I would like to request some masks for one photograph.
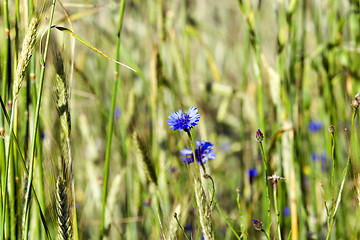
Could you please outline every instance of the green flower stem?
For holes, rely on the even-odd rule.
[[[105,231],[105,214],[107,194],[108,181],[109,169],[110,160],[110,156],[112,137],[113,128],[114,116],[115,103],[117,94],[117,90],[120,79],[119,74],[115,72],[113,89],[112,96],[112,100],[110,114],[108,121],[108,126],[107,141],[105,158],[104,171],[104,182],[103,186],[102,205],[102,210],[100,232],[100,238],[98,239],[103,239]],[[125,4],[125,0],[122,0],[120,5],[118,29],[115,60],[118,61],[119,57],[120,43],[120,32],[121,34],[123,16]]]
[[[240,219],[240,223],[241,235],[243,236],[240,236],[246,240],[247,238],[247,236],[248,235],[244,234],[245,230],[243,225],[242,222],[243,218],[241,209],[240,198],[240,192],[239,190],[241,189],[237,190],[237,204],[239,212]]]
[[[335,168],[335,140],[334,133],[331,133],[331,138],[332,142],[331,143],[332,155],[332,159],[333,165],[331,181],[332,195],[332,202],[331,200],[332,208],[332,214],[330,215],[334,215],[335,205],[335,188],[334,184]]]
[[[330,239],[331,232],[334,222],[338,207],[341,201],[342,193],[345,181],[350,163],[351,155],[351,144],[354,131],[354,121],[356,116],[357,110],[357,108],[354,108],[351,122],[351,130],[349,148],[348,157],[346,166],[343,172],[343,176],[342,181],[338,195],[336,205],[331,209],[333,209],[331,215],[331,221],[329,231],[326,240]]]
[[[276,230],[278,233],[279,238],[277,239],[281,240],[282,239],[281,236],[280,222],[278,210],[277,203],[277,184],[274,184],[273,187],[273,193],[274,203],[277,221],[277,226]],[[274,239],[276,238],[276,234],[275,233]]]
[[[270,204],[269,191],[267,181],[267,162],[265,153],[262,142],[259,142],[261,152],[263,161],[263,167],[264,165],[263,172],[263,181],[264,187],[266,191],[266,196],[267,200],[265,205],[267,210],[268,229],[269,235],[270,233],[271,226],[270,209]]]
[[[269,236],[264,229],[260,230],[264,233],[265,237],[269,240],[271,240]]]
[[[225,216],[221,210],[216,200],[215,201],[215,205],[219,212],[221,216],[225,221],[236,237],[237,239],[241,239],[239,235],[236,232]]]
[[[193,153],[194,158],[194,162],[197,163],[195,148],[193,142],[192,136],[190,132],[191,131],[187,129],[183,130],[186,132],[190,142]],[[205,168],[203,165],[201,165],[204,171],[204,173],[206,173]],[[195,166],[197,166],[196,163]]]
[[[185,229],[183,227],[180,223],[176,213],[175,212],[174,217],[178,225],[182,231],[186,239],[189,240],[189,239],[186,234]]]

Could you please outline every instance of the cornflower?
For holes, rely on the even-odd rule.
[[[170,129],[173,129],[173,131],[179,130],[180,131],[184,130],[186,132],[190,132],[191,128],[192,128],[197,125],[200,118],[200,113],[198,113],[198,109],[194,107],[190,107],[188,112],[186,113],[179,109],[177,112],[173,112],[168,116],[169,120],[168,121],[168,125],[170,125]]]

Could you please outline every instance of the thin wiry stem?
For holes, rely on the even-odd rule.
[[[178,225],[182,231],[186,239],[189,240],[189,239],[186,234],[185,230],[181,224],[180,223],[176,213],[174,213],[174,217]]]
[[[10,41],[10,27],[8,9],[8,0],[3,0],[3,15],[4,31],[5,39],[3,47],[3,59],[2,66],[3,70],[2,75],[2,91],[1,95],[2,95],[4,101],[6,101],[7,90],[7,84],[11,77],[11,68],[10,64],[11,60],[10,61],[11,56],[10,51],[11,46]],[[5,199],[7,194],[5,190],[7,186],[6,181],[7,183],[7,178],[4,177],[8,174],[4,167],[1,167],[1,198],[1,208],[2,212],[0,221],[2,222],[0,236],[1,238],[5,236],[5,215],[6,203]],[[4,121],[4,114],[2,110],[0,113],[0,162],[1,166],[6,166],[5,141],[3,138],[4,130],[5,132]]]
[[[220,207],[216,201],[215,200],[215,205],[219,212],[222,217],[225,221],[236,237],[237,239],[241,239],[239,235],[236,232],[225,216],[221,210]]]
[[[102,198],[102,213],[101,218],[100,235],[100,239],[103,239],[105,231],[105,214],[107,194],[108,179],[109,171],[110,160],[110,156],[112,137],[114,117],[115,102],[117,94],[117,90],[120,79],[118,72],[115,76],[112,95],[112,101],[110,113],[108,121],[108,126],[107,141],[105,158],[104,171],[103,193]],[[120,32],[121,34],[123,16],[125,4],[125,0],[122,0],[121,5],[120,3],[118,30],[117,39],[116,54],[115,59],[117,62],[119,58],[120,40]]]
[[[350,165],[351,153],[351,141],[353,136],[354,130],[354,123],[357,111],[357,108],[354,108],[351,122],[351,132],[350,136],[349,149],[347,163],[345,168],[343,172],[343,176],[342,181],[335,206],[334,205],[332,210],[331,217],[331,221],[329,231],[326,240],[328,240],[329,239],[331,235],[331,231],[334,223],[337,210],[341,200],[343,189],[347,174],[349,165]]]
[[[264,187],[266,191],[266,199],[267,199],[266,203],[268,223],[269,235],[270,233],[271,224],[270,211],[270,202],[269,191],[267,181],[267,162],[265,153],[264,148],[262,142],[259,142],[261,152],[263,161],[263,167],[264,165],[263,172],[263,179]]]

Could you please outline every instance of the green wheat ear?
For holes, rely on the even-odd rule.
[[[194,182],[195,192],[196,202],[198,207],[199,213],[199,218],[200,222],[203,232],[204,238],[207,240],[211,240],[215,239],[212,223],[212,216],[211,211],[208,200],[203,187],[200,180],[195,177],[193,178]]]
[[[146,170],[149,180],[153,182],[156,186],[157,184],[157,176],[154,165],[149,156],[147,148],[144,142],[139,136],[136,132],[133,135],[134,138],[136,142],[141,153],[142,159],[146,168]]]
[[[18,94],[21,88],[22,83],[25,75],[26,70],[30,62],[35,44],[36,37],[40,21],[38,17],[34,16],[31,21],[30,23],[23,42],[22,49],[17,66],[14,80],[13,91],[13,102],[17,101]]]
[[[72,233],[69,204],[67,193],[67,188],[63,179],[59,176],[57,179],[56,188],[56,210],[57,214],[58,232],[58,239],[61,240],[67,240],[72,239]]]
[[[56,61],[56,107],[58,111],[62,128],[66,136],[66,138],[69,138],[71,129],[71,122],[69,109],[68,98],[69,100],[68,92],[68,88],[66,80],[66,76],[64,71],[64,67],[62,58],[60,54],[57,54]]]

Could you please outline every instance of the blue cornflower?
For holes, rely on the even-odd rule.
[[[309,131],[312,132],[316,132],[321,130],[324,126],[324,124],[322,122],[318,121],[310,121],[308,127]]]
[[[206,157],[209,159],[215,159],[216,156],[212,149],[213,145],[212,143],[204,141],[196,140],[196,147],[195,151],[197,162],[200,164],[205,164],[206,162],[205,156]],[[183,157],[183,161],[185,164],[189,164],[193,162],[194,162],[193,151],[190,149],[185,148],[180,151],[180,152]]]
[[[291,212],[289,207],[287,206],[285,206],[282,211],[284,216],[287,217],[289,217]]]
[[[253,183],[253,179],[258,175],[258,170],[256,168],[252,168],[248,170],[249,178],[251,184]]]
[[[116,119],[120,118],[121,114],[121,111],[119,107],[115,107],[114,112],[114,119]]]
[[[200,118],[200,113],[198,113],[198,109],[194,107],[190,107],[188,113],[184,113],[182,110],[178,110],[178,112],[173,112],[168,116],[169,120],[168,121],[168,125],[170,125],[170,129],[182,131],[182,130],[189,131],[195,126],[197,125]]]
[[[311,160],[314,162],[316,162],[318,158],[318,155],[316,153],[312,153],[311,156]]]

